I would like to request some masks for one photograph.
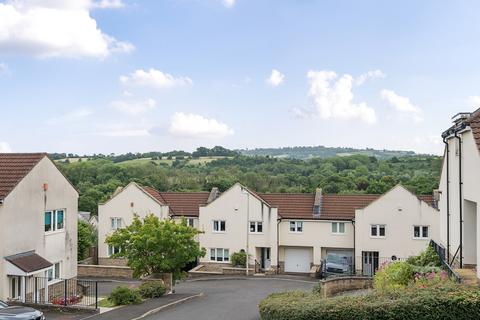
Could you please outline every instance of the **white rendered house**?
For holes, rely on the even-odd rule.
[[[47,288],[62,279],[69,279],[77,276],[77,227],[78,193],[50,159],[43,152],[34,154],[0,154],[0,299],[5,300],[11,299],[25,301],[25,297],[33,292],[27,285],[34,278],[41,279],[37,286]]]
[[[440,184],[440,209],[441,213],[440,224],[441,243],[445,247],[449,263],[455,267],[462,268],[468,267],[472,268],[478,265],[480,257],[479,247],[480,249],[479,237],[480,219],[478,218],[480,207],[480,109],[472,113],[460,113],[454,117],[454,124],[442,134],[445,143],[445,147]],[[477,277],[480,277],[480,271],[477,267]]]

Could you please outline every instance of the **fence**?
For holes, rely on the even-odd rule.
[[[48,282],[49,278],[39,277],[31,277],[25,279],[25,303],[42,304],[51,304],[61,306],[69,306],[89,308],[98,308],[98,282],[89,280],[79,280],[74,278],[70,279],[54,279]]]
[[[448,263],[446,255],[446,251],[444,247],[437,243],[433,240],[430,240],[430,245],[438,255],[440,259],[442,266],[447,272],[450,278],[451,279],[457,283],[461,283],[461,279],[459,275],[455,273],[450,264]]]

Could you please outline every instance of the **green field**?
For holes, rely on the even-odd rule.
[[[159,164],[166,164],[171,166],[175,160],[175,156],[171,159],[166,159],[168,158],[164,157],[160,160],[156,159],[157,160],[153,160],[150,158],[143,158],[131,160],[124,161],[119,163],[121,165],[127,166],[138,165],[142,165],[149,162],[153,162]],[[215,156],[211,156],[213,157],[204,157],[194,158],[182,159],[183,161],[187,161],[187,164],[196,165],[202,165],[219,159],[230,158],[232,157]]]

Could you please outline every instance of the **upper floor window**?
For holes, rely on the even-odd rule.
[[[250,221],[250,232],[253,233],[262,233],[263,231],[263,223],[260,221]]]
[[[290,232],[303,232],[303,222],[301,221],[290,221]]]
[[[114,230],[120,229],[122,226],[122,219],[120,218],[115,217],[111,218],[111,229]]]
[[[213,231],[216,232],[225,232],[226,230],[226,222],[223,220],[214,220],[213,223]]]
[[[385,225],[375,224],[376,225],[371,225],[371,237],[385,237],[385,229],[386,229]]]
[[[345,223],[343,222],[332,222],[332,226],[331,224],[332,229],[332,233],[337,234],[344,234],[345,232]]]
[[[427,239],[429,236],[429,227],[427,226],[414,226],[414,238],[419,239]]]
[[[64,228],[64,210],[62,209],[60,210],[55,210],[45,211],[44,216],[44,230],[45,232],[49,232],[63,230]]]
[[[185,219],[187,220],[187,225],[193,228],[194,226],[194,218],[189,218]]]

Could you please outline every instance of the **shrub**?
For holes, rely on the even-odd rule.
[[[272,294],[260,303],[259,308],[262,320],[334,320],[338,319],[349,320],[399,320],[404,319],[427,320],[454,319],[459,320],[480,319],[480,293],[478,289],[464,287],[457,285],[449,285],[425,289],[409,287],[385,294],[375,292],[367,296],[355,297],[341,297],[326,299],[322,299],[319,295],[305,292],[292,292]]]
[[[416,266],[433,267],[440,267],[441,265],[440,257],[438,255],[435,251],[431,246],[428,246],[421,254],[417,256],[413,256],[407,259],[407,262],[412,265]]]
[[[138,289],[138,291],[143,298],[158,298],[164,295],[166,291],[166,288],[163,282],[164,281],[148,281],[143,283],[142,283]]]
[[[137,304],[141,302],[141,297],[138,291],[130,289],[130,288],[123,286],[119,286],[112,291],[109,297],[109,300],[113,302],[116,305],[120,305]]]
[[[243,252],[236,252],[231,255],[231,261],[234,266],[246,267],[246,253],[242,251]]]
[[[384,290],[389,290],[401,288],[406,286],[413,281],[414,275],[413,268],[409,263],[405,262],[394,262],[384,266],[378,270],[374,277],[374,285],[375,289],[383,291]]]

